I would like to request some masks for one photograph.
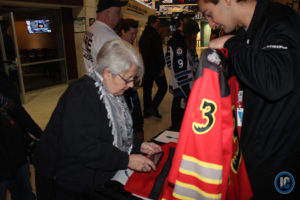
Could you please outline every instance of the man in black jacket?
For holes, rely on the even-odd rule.
[[[200,10],[207,19],[211,27],[221,27],[226,34],[234,31],[237,26],[242,27],[235,35],[227,35],[209,42],[209,48],[228,48],[233,68],[242,88],[239,94],[239,104],[245,107],[237,111],[241,114],[245,110],[241,122],[241,146],[254,195],[254,199],[296,199],[297,188],[294,183],[300,180],[298,173],[299,169],[300,141],[300,113],[297,109],[300,105],[300,87],[299,83],[300,73],[300,22],[299,15],[290,8],[286,6],[266,0],[199,0]]]
[[[1,162],[0,167],[0,199],[6,200],[6,191],[9,190],[11,194],[11,198],[15,200],[34,200],[35,196],[32,190],[30,179],[30,174],[28,156],[28,145],[35,143],[35,139],[28,134],[31,133],[37,140],[43,132],[38,125],[33,120],[23,107],[20,100],[19,94],[13,82],[9,79],[4,70],[1,54],[0,51],[0,126],[0,158]]]
[[[167,82],[165,76],[164,70],[165,62],[163,50],[162,45],[162,40],[157,30],[159,26],[160,21],[157,16],[151,15],[148,19],[147,25],[145,28],[139,41],[139,49],[142,55],[144,63],[145,68],[145,72],[143,78],[143,89],[144,111],[144,116],[145,118],[153,115],[159,118],[163,117],[158,113],[158,107],[163,99],[166,93],[167,89]],[[154,80],[158,87],[158,90],[153,100],[152,99],[152,89]]]

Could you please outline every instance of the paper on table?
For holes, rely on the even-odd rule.
[[[165,130],[167,131],[162,132],[159,136],[154,139],[156,141],[164,143],[174,142],[177,143],[179,135],[179,132],[171,131]]]

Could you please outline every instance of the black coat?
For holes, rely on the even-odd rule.
[[[127,168],[129,160],[129,156],[127,152],[120,151],[118,148],[112,145],[113,139],[112,131],[107,116],[107,111],[104,104],[99,98],[98,89],[95,85],[94,80],[87,76],[84,76],[70,85],[60,99],[43,134],[37,147],[35,155],[36,161],[36,171],[43,176],[50,178],[55,176],[57,183],[70,188],[70,190],[80,192],[85,191],[94,186],[110,180],[117,170]],[[138,152],[140,148],[140,140],[135,136],[133,152]]]
[[[231,62],[233,63],[235,73],[244,88],[244,110],[243,123],[241,133],[241,143],[245,160],[248,170],[255,168],[263,168],[269,171],[273,170],[276,172],[282,170],[296,169],[296,165],[288,164],[299,158],[300,148],[300,114],[299,110],[300,102],[300,86],[299,82],[300,76],[300,21],[299,16],[289,7],[267,1],[257,1],[253,18],[246,32],[243,30],[239,31],[236,36],[230,39],[225,43],[225,47],[229,50]]]
[[[144,31],[143,32],[139,41],[139,49],[141,53],[144,62],[145,70],[145,74],[150,74],[155,75],[160,74],[160,73],[164,68],[165,64],[164,51],[163,53],[162,41],[161,37],[158,32],[154,28],[150,26],[146,26]]]
[[[42,133],[42,131],[38,125],[34,122],[30,116],[23,107],[20,100],[19,94],[13,82],[11,82],[7,76],[1,70],[0,81],[0,158],[1,162],[0,167],[0,181],[14,177],[16,173],[16,169],[27,162],[28,151],[27,150],[27,142],[29,138],[29,132],[37,138],[39,138]]]

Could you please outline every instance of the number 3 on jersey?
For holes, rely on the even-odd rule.
[[[215,112],[217,111],[217,107],[216,103],[210,100],[203,98],[201,104],[200,108],[199,108],[202,113],[202,118],[204,123],[200,123],[194,122],[192,124],[193,131],[197,134],[204,134],[208,132],[213,126],[215,122]]]

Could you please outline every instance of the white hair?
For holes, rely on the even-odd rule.
[[[142,77],[144,72],[144,67],[142,58],[139,52],[129,43],[121,39],[114,39],[105,43],[104,45],[99,52],[97,56],[97,58],[96,71],[102,75],[105,68],[108,68],[113,75],[117,75],[125,72],[129,70],[132,65],[134,65],[138,67],[138,71],[137,75],[138,77]]]

